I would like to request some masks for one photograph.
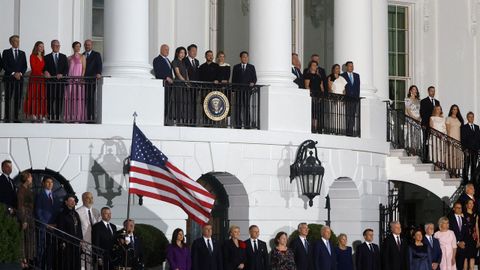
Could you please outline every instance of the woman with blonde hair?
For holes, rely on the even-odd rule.
[[[246,250],[246,244],[240,240],[240,229],[237,225],[232,225],[229,230],[230,239],[225,241],[223,247],[223,256],[224,270],[230,270],[243,269],[245,265],[246,257],[245,248]]]
[[[453,231],[449,230],[449,221],[447,217],[441,217],[438,222],[439,228],[440,230],[435,233],[434,237],[439,240],[442,253],[442,258],[440,264],[440,269],[445,270],[456,270],[456,263],[455,258],[457,250],[457,243],[455,235]]]

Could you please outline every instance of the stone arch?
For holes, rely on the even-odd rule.
[[[76,194],[68,180],[58,172],[56,172],[47,168],[43,170],[39,169],[28,169],[23,171],[30,172],[32,175],[32,189],[35,194],[39,193],[43,189],[42,184],[42,180],[46,177],[52,177],[54,185],[53,188],[53,193],[55,194],[55,198],[58,198],[59,200],[63,200],[63,197],[67,194]],[[14,179],[14,180],[18,187],[20,183],[20,172]]]

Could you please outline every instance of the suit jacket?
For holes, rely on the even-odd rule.
[[[246,261],[244,270],[269,270],[269,259],[267,247],[266,242],[257,239],[257,252],[254,251],[251,239],[245,240],[246,246]]]
[[[52,193],[53,199],[53,204],[47,196],[45,191],[43,188],[37,195],[36,193],[34,208],[35,206],[35,217],[43,223],[50,224],[55,224],[57,216],[60,210],[60,205],[59,198],[56,197],[54,193]]]
[[[5,71],[3,79],[5,81],[13,79],[12,73],[16,72],[20,72],[24,76],[27,69],[27,64],[25,52],[18,50],[18,56],[16,60],[15,60],[13,51],[10,47],[10,49],[5,49],[2,54],[3,68]]]
[[[199,65],[200,67],[199,61],[198,59],[194,59],[194,65],[192,65],[192,63],[189,57],[187,55],[184,59],[185,67],[186,65],[189,80],[194,81],[199,81]]]
[[[86,63],[85,76],[88,77],[93,77],[97,75],[98,74],[102,74],[102,67],[103,69],[102,59],[100,53],[92,50],[87,58],[87,52],[82,53],[86,58]]]
[[[73,209],[69,209],[65,207],[62,212],[58,214],[56,223],[58,229],[76,238],[81,239],[83,238],[80,218],[77,212]],[[76,243],[78,240],[72,238],[71,240]],[[79,222],[75,222],[74,218],[78,221]]]
[[[356,270],[380,270],[381,268],[381,264],[380,251],[378,245],[372,243],[371,246],[372,244],[373,251],[370,250],[365,242],[359,245],[358,244],[355,254],[355,258]]]
[[[198,80],[201,81],[210,82],[214,82],[215,80],[219,80],[220,76],[219,75],[219,66],[217,63],[213,62],[209,64],[208,65],[206,62],[199,66],[199,76]]]
[[[52,53],[45,55],[44,59],[45,63],[44,71],[48,71],[49,72],[51,76],[55,76],[59,74],[63,74],[61,75],[66,76],[68,75],[69,68],[68,61],[66,55],[59,53],[57,67],[55,67],[54,56],[53,58],[53,53]]]
[[[240,64],[235,65],[233,69],[232,76],[232,83],[241,84],[249,84],[251,83],[256,84],[257,80],[256,71],[254,65],[247,63],[246,66],[245,71],[242,71],[242,65]]]
[[[295,75],[294,83],[297,84],[299,88],[304,88],[304,82],[303,75],[301,71],[301,70],[296,67],[292,67],[292,74]]]
[[[112,230],[112,232],[108,230],[103,221],[100,221],[93,225],[92,230],[92,244],[103,249],[109,254],[112,249],[115,238],[114,237],[117,230],[116,226],[110,222],[110,226]]]
[[[314,252],[313,250],[315,246],[309,243],[309,246],[308,253],[305,249],[304,245],[301,240],[300,237],[296,237],[295,239],[290,242],[289,248],[293,250],[295,262],[297,269],[309,270],[313,270],[314,268],[314,262],[313,258]]]
[[[455,235],[457,242],[464,241],[466,237],[468,232],[468,228],[466,219],[462,216],[462,224],[461,228],[459,228],[457,220],[454,213],[452,213],[448,216],[449,222],[449,229],[453,231]],[[459,248],[457,248],[457,249],[457,253],[461,251],[463,250]]]
[[[132,245],[131,241],[128,246],[134,249],[134,253],[136,258],[138,258],[138,261],[143,264],[144,262],[144,249],[142,240],[138,236],[134,234],[133,237],[134,240]]]
[[[12,178],[13,189],[10,183],[10,182],[5,174],[1,174],[0,177],[0,203],[6,204],[7,208],[17,208],[17,189]]]
[[[330,252],[329,254],[327,247],[322,239],[321,239],[317,241],[317,242],[314,249],[314,259],[315,269],[318,270],[336,270],[337,268],[336,261],[337,261],[333,243],[329,240]]]
[[[439,240],[435,238],[432,235],[433,245],[428,241],[426,237],[423,238],[423,243],[429,247],[430,252],[432,259],[432,263],[440,263],[442,258],[442,251],[440,245]]]
[[[469,124],[466,124],[461,127],[461,142],[462,146],[464,149],[475,150],[479,150],[480,148],[480,130],[478,125],[474,124],[474,130],[473,132]]]
[[[219,245],[216,241],[212,239],[212,247],[213,251],[211,254],[208,249],[203,237],[201,237],[193,241],[191,248],[192,262],[192,270],[223,270],[222,253]]]
[[[153,65],[155,77],[157,79],[167,80],[165,79],[168,78],[173,79],[171,63],[170,60],[163,58],[164,57],[160,55],[153,59]]]
[[[100,212],[97,209],[93,208],[91,209],[92,223],[91,225],[90,222],[88,214],[88,208],[84,206],[82,206],[76,209],[76,210],[80,217],[82,228],[83,240],[90,243],[92,242],[92,224],[95,224],[101,220]]]
[[[345,72],[340,75],[347,81],[347,84],[345,86],[345,92],[347,96],[354,97],[358,98],[360,95],[360,77],[358,73],[353,72],[353,79],[354,81],[352,85],[352,82],[351,82],[347,72]]]
[[[1,54],[0,57],[0,73],[2,70],[4,65],[3,64],[3,60]]]
[[[420,101],[420,113],[422,126],[424,126],[428,127],[429,125],[430,118],[432,114],[434,106],[433,105],[431,101],[429,96],[428,96]],[[440,102],[436,99],[434,99],[436,105],[440,105]]]
[[[382,269],[395,270],[409,270],[409,255],[408,251],[409,251],[408,241],[401,237],[401,244],[400,248],[399,248],[393,235],[389,234],[385,239],[382,244]]]

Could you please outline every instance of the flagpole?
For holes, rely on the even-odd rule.
[[[127,224],[128,224],[130,217],[130,211],[131,199],[130,188],[130,184],[129,177],[130,179],[130,174],[128,175],[127,186],[127,219],[126,217]],[[128,248],[126,248],[125,251],[125,262],[124,266],[126,270],[128,266]],[[132,116],[133,116],[133,123],[134,127],[136,123],[136,117],[138,116],[136,112],[137,111],[135,111]],[[132,146],[133,144],[134,136],[133,138],[134,132],[134,128],[132,128]],[[131,159],[131,154],[133,153],[130,153],[130,161]],[[127,233],[127,232],[124,228],[125,233]],[[130,170],[130,165],[129,167],[129,172]]]

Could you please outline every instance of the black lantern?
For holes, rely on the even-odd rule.
[[[309,197],[309,207],[313,206],[313,198],[318,195],[320,195],[323,178],[325,170],[322,166],[317,154],[316,142],[312,140],[306,140],[299,146],[294,164],[290,165],[290,182],[292,182],[295,178],[299,178],[302,195]]]

